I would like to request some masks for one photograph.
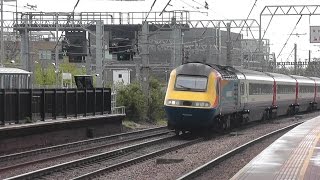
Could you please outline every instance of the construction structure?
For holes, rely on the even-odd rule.
[[[52,12],[48,13],[42,12],[18,12],[14,18],[9,29],[18,32],[21,57],[20,61],[23,69],[33,71],[34,63],[38,61],[33,57],[30,48],[31,37],[35,34],[50,34],[44,39],[52,44],[51,51],[40,51],[53,62],[56,69],[56,74],[60,73],[59,66],[65,56],[70,62],[77,63],[87,68],[87,73],[96,75],[97,88],[113,82],[114,71],[125,70],[130,73],[131,82],[138,79],[145,87],[151,74],[166,81],[170,70],[187,61],[200,61],[222,65],[243,66],[249,68],[263,70],[270,54],[267,40],[263,40],[262,51],[264,58],[257,61],[254,55],[258,52],[249,46],[259,46],[258,36],[253,33],[252,29],[257,29],[261,26],[256,20],[250,19],[224,20],[192,20],[192,13],[187,11],[168,11],[164,12],[151,12],[146,19],[148,12],[90,12],[78,13]],[[252,38],[244,38],[241,32],[244,28]],[[253,67],[253,61],[257,62]],[[119,74],[117,80],[123,74]]]

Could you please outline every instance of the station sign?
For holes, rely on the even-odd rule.
[[[320,26],[310,26],[310,43],[320,43]]]

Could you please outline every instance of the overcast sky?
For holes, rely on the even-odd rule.
[[[197,16],[190,17],[196,19],[246,19],[255,1],[256,0],[207,0],[209,9],[208,10],[204,8],[205,0],[172,0],[166,10],[184,10],[205,12],[208,14],[201,13]],[[277,60],[280,61],[286,61],[293,48],[294,43],[298,43],[298,57],[303,60],[308,57],[308,50],[312,49],[312,57],[320,57],[320,44],[309,44],[309,25],[320,26],[320,15],[316,16],[303,16],[294,33],[305,34],[298,36],[292,35],[281,55]],[[98,0],[80,0],[75,12],[115,12],[119,11],[124,12],[129,12],[136,11],[145,12],[149,11],[154,0],[136,1],[120,1]],[[273,19],[265,37],[266,38],[270,39],[271,47],[271,51],[276,53],[277,57],[280,51],[300,16],[275,16]],[[36,11],[67,12],[72,11],[77,1],[78,0],[18,0],[18,11],[32,11],[29,9],[23,7],[28,4],[37,6]],[[259,20],[259,15],[263,8],[268,5],[320,5],[320,0],[257,0],[256,4],[249,18]],[[155,4],[153,11],[161,11],[169,0],[158,0]],[[13,2],[5,2],[4,11],[15,11],[15,8],[10,6],[14,4]],[[262,27],[266,28],[270,18],[268,17],[262,17]],[[293,61],[293,56],[289,57],[289,61]]]

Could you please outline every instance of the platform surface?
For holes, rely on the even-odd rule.
[[[41,121],[39,120],[35,122],[31,123],[21,124],[7,124],[3,126],[0,126],[0,131],[10,130],[15,129],[19,129],[32,127],[36,127],[48,125],[57,124],[61,124],[65,123],[82,121],[87,120],[93,120],[101,118],[111,118],[119,116],[125,116],[121,114],[102,114],[104,115],[86,116],[73,117],[54,119],[49,119],[45,121]]]
[[[258,155],[244,167],[231,179],[234,180],[290,180],[298,179],[313,180],[320,180],[320,116],[307,121],[296,127],[278,139]]]

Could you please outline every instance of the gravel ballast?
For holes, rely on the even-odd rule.
[[[197,179],[202,180],[212,179],[217,180],[224,180],[232,178],[233,176],[247,164],[255,157],[276,140],[286,133],[287,132],[283,132],[283,133],[278,134],[268,138],[246,149],[240,153],[233,156],[214,167],[208,170],[204,173],[200,175]]]
[[[167,137],[170,135],[162,135],[164,136],[160,136],[141,140],[138,140],[133,142],[125,143],[118,145],[113,145],[115,146],[101,148],[88,152],[80,153],[64,157],[54,159],[54,160],[50,161],[40,162],[40,163],[27,166],[15,169],[15,170],[3,172],[0,172],[0,179],[6,178],[20,174],[26,173],[40,169],[68,162],[69,161],[75,160],[102,153],[104,152],[111,151],[116,149],[121,148],[139,143],[143,143],[149,141],[158,139],[162,137]],[[49,153],[41,154],[36,158],[43,158],[46,156],[55,156],[53,155],[57,152],[53,152]],[[25,162],[33,160],[34,160],[33,157],[23,158],[24,163]],[[2,163],[3,167],[8,166],[10,165],[8,161],[7,163]],[[82,146],[82,148],[89,148],[86,146]]]
[[[97,179],[114,179],[112,180],[121,179],[175,179],[221,155],[231,150],[263,135],[298,122],[318,116],[320,112],[315,112],[310,114],[300,115],[298,119],[294,117],[284,118],[280,120],[276,120],[271,122],[262,123],[244,130],[237,131],[237,136],[226,135],[220,136],[204,142],[196,144],[174,152],[169,153],[163,156],[150,160],[141,163],[100,177]],[[157,159],[163,159],[176,160],[177,163],[157,163]],[[231,177],[229,176],[237,170],[232,170],[231,174],[227,169],[225,175]],[[219,176],[224,177],[223,172],[220,172]],[[247,161],[244,161],[244,166]]]

